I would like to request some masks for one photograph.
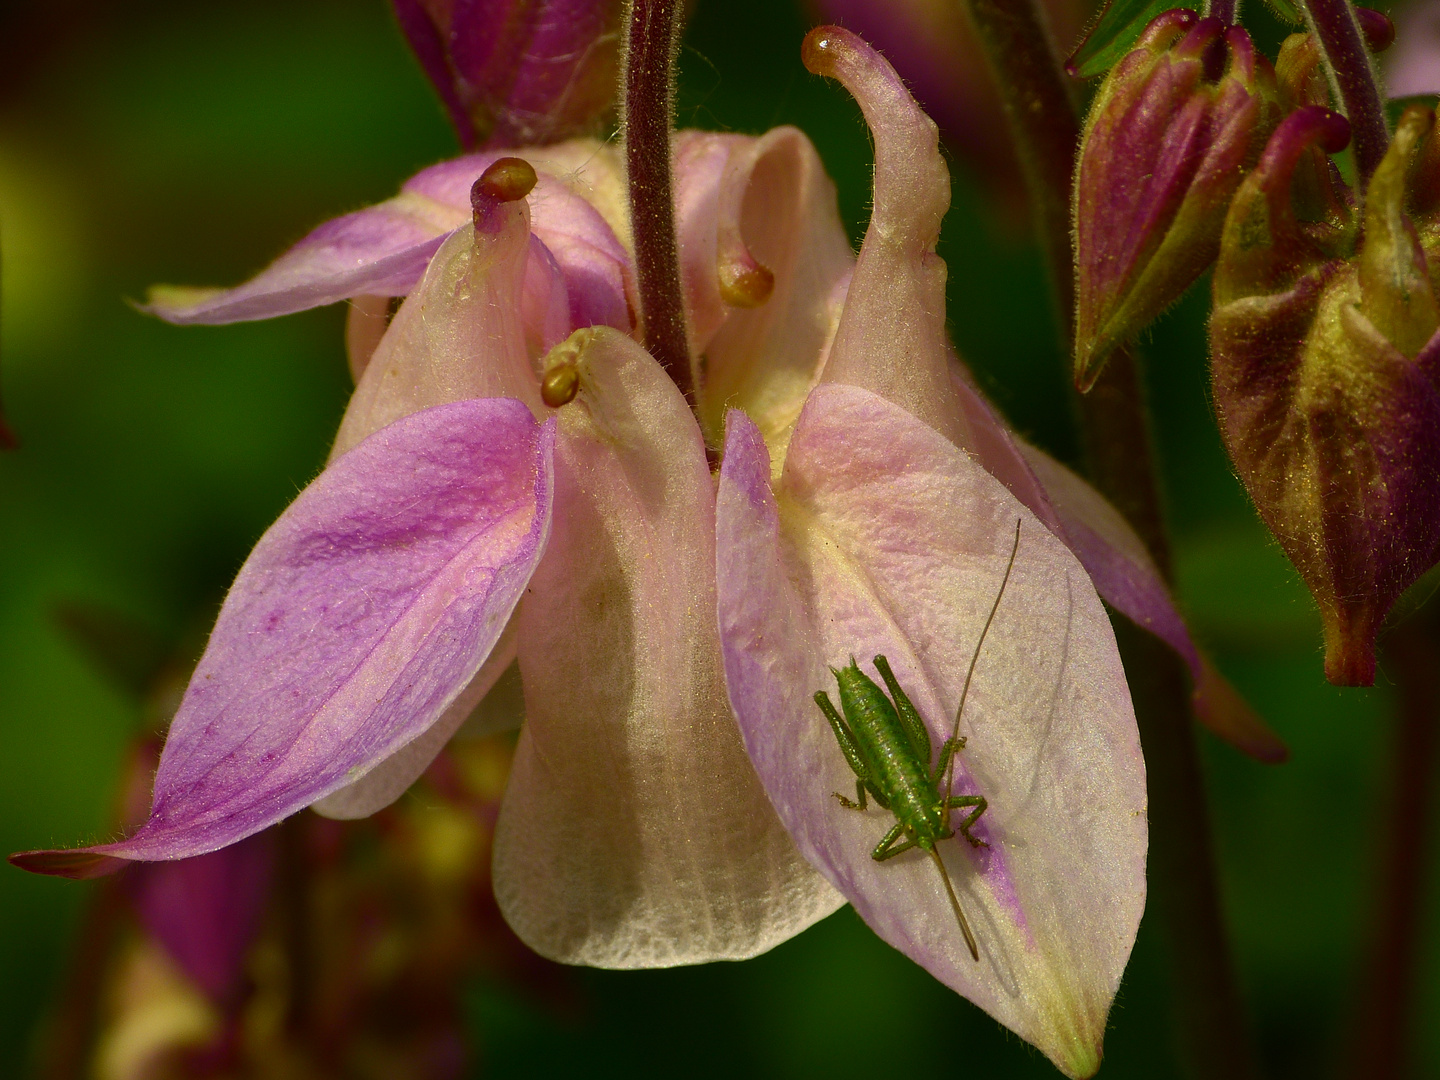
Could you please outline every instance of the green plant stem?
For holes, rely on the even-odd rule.
[[[1147,769],[1151,845],[1147,878],[1169,954],[1178,1030],[1184,1061],[1195,1076],[1247,1080],[1258,1075],[1231,960],[1221,909],[1207,804],[1192,720],[1188,678],[1179,657],[1156,638],[1121,619],[1114,620],[1131,687]],[[1073,334],[1074,290],[1070,199],[1080,131],[1078,112],[1034,0],[966,0],[966,7],[990,63],[1022,163],[1063,337],[1062,359],[1068,372]],[[1111,359],[1090,393],[1078,399],[1077,412],[1092,481],[1132,523],[1168,577],[1170,556],[1142,384],[1134,357],[1123,349]]]

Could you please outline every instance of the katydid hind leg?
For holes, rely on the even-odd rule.
[[[840,716],[825,691],[821,690],[814,693],[814,700],[829,723],[847,763],[856,776],[862,782],[866,779],[868,772],[855,742],[853,734],[845,720]],[[860,793],[859,804],[862,809],[866,803],[863,789]]]
[[[885,656],[879,654],[872,659],[886,686],[896,710],[897,715],[908,737],[915,755],[926,761],[930,759],[932,749],[929,732],[910,699],[898,682]]]
[[[904,825],[897,821],[876,846],[871,853],[872,859],[878,862],[882,862],[912,849],[917,845],[917,841],[908,838],[902,845],[898,843],[903,832]]]
[[[852,801],[837,791],[831,793],[845,808],[864,812],[867,808],[866,790],[863,779],[857,776],[856,783],[857,801]]]

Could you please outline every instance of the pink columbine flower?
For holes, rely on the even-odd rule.
[[[251,282],[229,291],[158,290],[151,310],[180,324],[257,319],[350,297],[355,391],[326,468],[262,538],[237,578],[169,733],[147,822],[117,843],[13,857],[29,869],[87,877],[135,860],[182,859],[229,845],[307,806],[339,818],[368,815],[404,792],[514,661],[524,684],[524,723],[496,831],[493,881],[505,918],[538,953],[608,968],[660,966],[757,955],[851,900],[878,932],[1078,1077],[1098,1067],[1103,1026],[1144,906],[1145,775],[1125,680],[1101,598],[1176,646],[1202,680],[1203,666],[1151,562],[1117,513],[1073,474],[1015,439],[969,384],[944,335],[944,265],[933,252],[950,189],[932,125],[882,58],[852,34],[825,27],[806,40],[810,67],[841,80],[861,104],[877,144],[874,214],[857,260],[813,145],[793,127],[754,137],[683,132],[674,141],[679,249],[691,345],[704,362],[694,410],[637,340],[631,250],[618,155],[592,140],[467,156],[421,172],[393,200],[324,225]],[[834,665],[884,652],[935,733],[947,727],[1018,522],[1022,546],[967,704],[957,789],[986,794],[985,850],[944,852],[976,928],[981,960],[969,958],[930,868],[869,860],[882,822],[841,810],[829,794],[846,788],[845,763],[811,698]],[[387,326],[386,297],[406,297]],[[718,480],[706,456],[724,444]]]

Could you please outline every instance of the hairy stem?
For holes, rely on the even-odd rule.
[[[681,0],[631,0],[626,15],[625,59],[622,86],[622,121],[636,271],[646,347],[690,402],[694,405],[694,380],[689,350],[675,230],[671,169],[671,136],[673,112],[673,73],[679,38]]]
[[[1235,25],[1237,18],[1239,5],[1238,0],[1206,0],[1203,13],[1206,16],[1211,16],[1219,18],[1227,25]]]
[[[1334,92],[1351,124],[1355,160],[1362,182],[1361,191],[1383,157],[1390,141],[1378,77],[1350,0],[1302,0],[1306,19],[1320,46],[1323,60]]]
[[[1199,1076],[1243,1080],[1257,1076],[1221,913],[1208,810],[1192,721],[1188,680],[1179,657],[1151,635],[1117,618],[1117,633],[1134,700],[1147,769],[1151,845],[1148,878],[1169,954],[1182,1050],[1192,1072]],[[986,52],[1021,160],[1063,336],[1061,356],[1068,373],[1073,340],[1074,288],[1070,200],[1081,123],[1035,0],[966,0],[966,7]],[[1092,480],[1134,526],[1167,576],[1170,560],[1146,403],[1137,367],[1128,350],[1118,350],[1090,392],[1078,399],[1077,409]]]
[[[1348,1075],[1369,1080],[1395,1080],[1411,1074],[1410,1048],[1417,1011],[1417,965],[1420,958],[1428,855],[1430,848],[1432,797],[1437,772],[1440,728],[1440,616],[1424,609],[1396,629],[1385,646],[1387,666],[1398,687],[1398,712],[1391,771],[1391,803],[1380,850],[1382,859],[1366,963],[1357,995],[1358,1011]]]

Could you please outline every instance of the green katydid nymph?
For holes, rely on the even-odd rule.
[[[822,689],[813,696],[831,726],[844,757],[856,777],[856,801],[836,792],[832,793],[846,809],[865,811],[868,795],[896,821],[872,851],[872,859],[882,862],[917,847],[929,854],[937,868],[968,949],[977,962],[979,951],[936,845],[958,832],[973,846],[988,846],[969,831],[989,805],[983,795],[951,795],[955,755],[965,747],[966,739],[959,736],[961,717],[980,652],[1001,601],[1018,553],[1021,523],[1017,520],[1014,543],[1001,585],[981,632],[965,678],[950,737],[942,745],[932,772],[930,765],[933,749],[927,728],[883,655],[874,656],[874,664],[889,692],[889,697],[857,665],[853,656],[847,667],[831,670],[837,681],[843,718]],[[969,811],[957,829],[950,826],[951,811],[959,808]]]

